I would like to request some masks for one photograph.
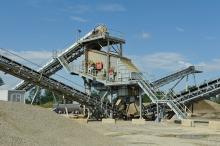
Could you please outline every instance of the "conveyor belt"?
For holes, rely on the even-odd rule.
[[[103,47],[107,45],[107,40],[109,41],[110,45],[116,43],[125,43],[125,41],[121,39],[110,36],[106,27],[101,25],[97,27],[88,33],[83,37],[76,42],[65,50],[65,51],[58,55],[57,57],[61,57],[63,58],[69,63],[75,60],[82,55],[83,55],[84,51],[84,49],[88,48],[91,49],[95,49],[99,50],[102,46]],[[62,69],[62,66],[57,58],[53,58],[53,59],[37,71],[48,77],[54,74],[58,71]],[[20,90],[26,90],[26,91],[32,88],[33,86],[34,85],[27,81],[22,81],[22,82],[18,84],[15,88],[15,89]]]
[[[6,73],[10,74],[23,80],[27,81],[32,84],[37,85],[46,89],[50,89],[49,90],[61,95],[64,95],[66,99],[71,99],[89,107],[92,109],[100,107],[97,105],[100,105],[99,100],[92,97],[83,92],[73,88],[67,85],[52,78],[46,76],[41,73],[34,70],[19,63],[8,58],[4,56],[0,55],[0,70],[1,70]]]
[[[157,80],[153,82],[152,83],[154,87],[160,87],[170,83],[176,80],[184,77],[191,74],[196,73],[200,73],[203,71],[199,71],[195,69],[195,66],[191,66],[187,68],[177,72],[169,75],[160,79]]]
[[[211,97],[220,94],[220,78],[214,80],[208,81],[198,86],[191,87],[188,91],[183,91],[173,97],[177,100],[177,101],[181,103],[188,104],[192,103],[196,101]]]
[[[201,100],[215,96],[220,94],[220,78],[213,80],[205,82],[206,83],[201,84],[198,86],[191,87],[188,91],[183,91],[178,94],[172,94],[172,97],[170,98],[174,98],[174,101],[182,105],[182,104],[187,105],[193,104],[193,103],[198,101]],[[156,113],[157,110],[155,104],[151,104],[147,106],[144,106],[143,112],[146,116],[147,115],[150,113]],[[173,113],[167,113],[171,119],[172,115],[173,117]]]

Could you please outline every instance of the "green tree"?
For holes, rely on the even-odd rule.
[[[53,96],[53,92],[52,92],[49,90],[45,90],[43,96],[41,98],[41,104],[44,104],[48,102],[53,102],[54,97]]]
[[[42,96],[42,90],[37,88],[39,88],[40,87],[35,87],[33,88],[29,91],[28,99],[27,97],[26,102],[27,103],[31,103],[32,99],[33,101],[34,95],[35,97],[34,103],[36,104],[40,104],[41,94]],[[38,92],[36,91],[38,90]]]
[[[62,100],[62,96],[60,95],[58,95],[49,90],[45,89],[43,95],[41,97],[41,102],[40,106],[42,107],[49,108],[53,107],[54,101],[54,97],[56,100],[56,102]]]
[[[152,102],[148,95],[146,94],[144,94],[143,97],[143,103],[145,103]],[[162,99],[164,94],[163,93],[162,91],[158,91],[157,93],[156,91],[156,95],[158,99]]]
[[[143,97],[143,103],[147,103],[151,102],[151,100],[147,94],[144,94]]]

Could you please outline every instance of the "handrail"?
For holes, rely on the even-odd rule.
[[[172,98],[172,100],[180,106],[182,108],[182,110],[184,110],[188,114],[186,110],[188,110],[189,112],[192,113],[192,111],[183,103],[178,102],[175,98],[174,99],[172,95],[170,96]],[[174,91],[171,90],[170,93],[173,94],[174,96],[177,96],[175,95]],[[183,104],[181,105],[181,104]],[[182,107],[182,106],[184,106]],[[184,107],[184,108],[183,108]]]

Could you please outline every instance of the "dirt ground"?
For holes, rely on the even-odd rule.
[[[152,122],[148,122],[144,125],[132,125],[130,121],[117,121],[116,125],[112,125],[106,124],[104,125],[98,122],[89,122],[89,127],[93,128],[100,133],[112,138],[117,141],[122,141],[127,146],[183,146],[220,146],[220,129],[219,131],[208,129],[208,124],[201,124],[197,123],[195,127],[184,127],[179,124],[177,124],[166,122],[159,123]]]
[[[220,146],[220,130],[215,130],[209,129],[207,123],[196,123],[196,127],[184,127],[179,124],[175,124],[169,121],[158,123],[152,122],[148,122],[144,125],[132,125],[131,121],[117,121],[115,125],[111,124],[103,124],[97,121],[92,121],[87,124],[55,114],[49,110],[34,106],[7,102],[0,102],[0,146],[153,146],[151,145],[172,146]]]
[[[194,104],[194,108],[193,117],[188,117],[195,120],[200,121],[200,123],[195,122],[195,127],[184,127],[180,124],[176,124],[173,122],[167,121],[159,123],[152,122],[148,122],[144,125],[132,125],[130,121],[118,121],[116,125],[103,125],[98,122],[90,122],[88,125],[92,128],[101,133],[118,141],[122,141],[127,146],[152,146],[156,145],[165,146],[220,146],[220,130],[215,130],[209,129],[207,121],[211,120],[220,121],[220,104],[218,104],[208,100],[203,100]]]

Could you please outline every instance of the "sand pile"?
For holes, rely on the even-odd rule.
[[[81,124],[65,118],[58,115],[46,109],[38,107],[16,103],[4,102],[0,101],[0,145],[5,146],[117,146],[117,144],[113,143],[110,138],[106,137],[103,135],[94,131],[85,124]]]
[[[193,108],[193,113],[196,117],[200,117],[210,119],[220,119],[220,104],[213,102],[209,100],[203,100],[201,101],[200,101],[196,103],[194,103]],[[192,109],[192,107],[189,108]]]

